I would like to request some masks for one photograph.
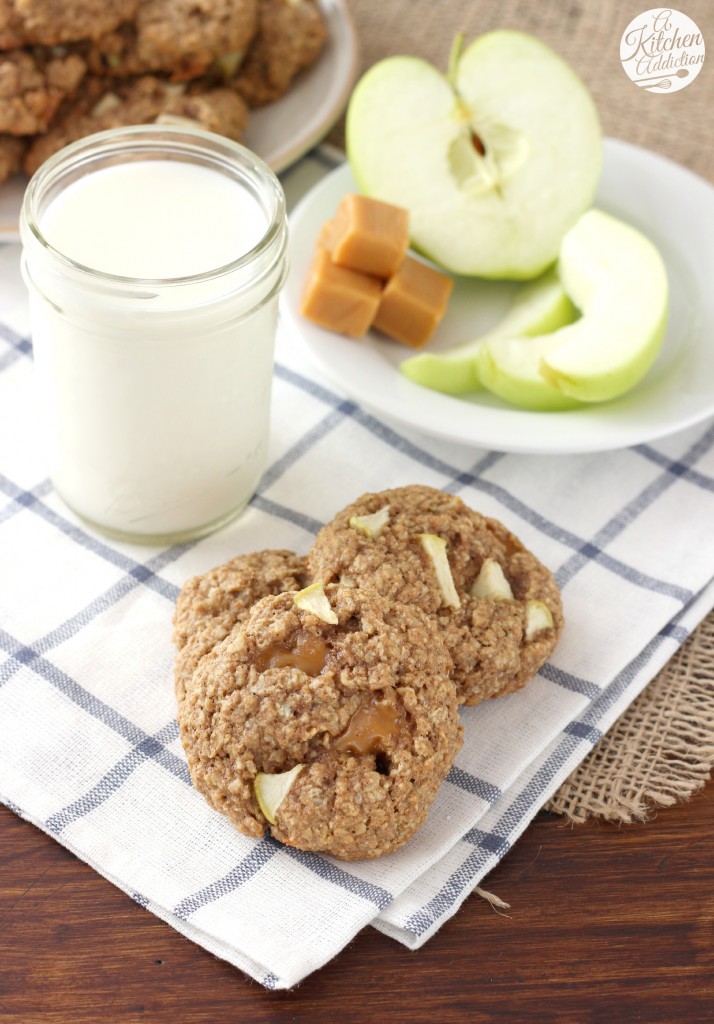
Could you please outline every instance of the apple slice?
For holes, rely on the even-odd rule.
[[[593,209],[584,214],[563,240],[558,267],[560,277],[566,292],[582,312],[581,320],[556,332],[560,343],[549,347],[542,357],[541,374],[564,394],[584,402],[608,401],[630,390],[647,372],[661,347],[668,320],[668,277],[661,255],[653,243],[635,228],[599,210]]]
[[[280,806],[287,795],[299,774],[306,765],[298,763],[295,767],[283,773],[273,774],[258,772],[253,783],[255,795],[261,810],[268,822],[272,825],[276,824],[276,816]]]
[[[566,294],[553,268],[534,281],[522,286],[516,294],[510,307],[500,322],[486,334],[438,353],[423,353],[403,361],[399,367],[402,373],[417,384],[448,394],[457,395],[478,390],[481,386],[478,365],[478,352],[490,340],[506,337],[527,337],[548,333],[576,320],[579,313]]]
[[[436,535],[425,533],[418,536],[424,550],[432,562],[444,604],[458,610],[461,606],[461,602],[455,587],[447,554],[447,543],[445,539]]]
[[[560,331],[533,337],[503,337],[489,340],[477,353],[476,358],[478,375],[483,387],[510,403],[525,409],[545,411],[576,409],[581,403],[565,394],[558,388],[546,380],[541,371],[542,361],[550,349],[558,346]]]
[[[310,612],[323,621],[330,624],[338,624],[338,618],[331,606],[324,590],[322,582],[316,582],[296,593],[293,599],[295,606],[302,610]]]
[[[665,266],[655,246],[635,228],[599,210],[588,210],[563,240],[557,271],[566,292],[583,313],[579,320],[549,334],[528,338],[499,338],[489,340],[476,354],[481,384],[508,401],[525,408],[547,410],[574,408],[580,403],[606,401],[627,392],[644,376],[659,351],[666,329],[668,305],[668,284]]]
[[[602,138],[596,109],[589,92],[573,70],[549,47],[532,36],[517,31],[499,30],[480,36],[461,55],[456,45],[447,78],[425,60],[405,56],[391,57],[376,64],[360,79],[348,107],[346,134],[348,156],[359,187],[364,193],[409,209],[412,246],[455,273],[493,278],[529,279],[544,271],[556,258],[563,235],[592,203],[602,163]]]
[[[533,599],[526,602],[526,627],[525,634],[526,640],[530,640],[541,631],[552,628],[554,624],[552,614],[546,604],[538,600]]]
[[[510,585],[499,562],[491,558],[486,558],[482,564],[480,571],[470,589],[470,596],[474,598],[488,598],[492,600],[512,600],[514,596]]]
[[[386,506],[371,514],[363,516],[352,516],[349,520],[349,526],[369,538],[377,538],[383,531],[389,521],[389,506]]]

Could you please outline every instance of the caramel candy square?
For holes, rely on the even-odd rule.
[[[362,337],[370,327],[378,307],[382,290],[382,282],[367,274],[334,265],[328,252],[323,247],[318,249],[303,290],[300,311],[302,315],[323,327],[356,338]]]
[[[373,326],[394,339],[415,348],[421,347],[431,338],[446,310],[453,285],[452,279],[418,260],[407,255],[399,269],[388,282],[383,292]]]
[[[408,211],[399,207],[357,194],[348,194],[341,201],[329,231],[323,243],[331,250],[333,263],[379,277],[387,278],[396,272],[406,254],[409,242]]]

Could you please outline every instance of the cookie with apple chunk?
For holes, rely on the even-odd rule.
[[[175,691],[178,702],[182,701],[192,675],[201,658],[219,644],[239,622],[243,622],[256,602],[267,596],[304,588],[309,581],[305,560],[288,550],[265,550],[257,552],[238,555],[229,561],[192,578],[184,584],[177,599],[173,622],[173,638],[178,650],[174,671]]]
[[[326,853],[348,860],[376,857],[394,850],[411,838],[424,820],[462,742],[450,656],[432,621],[419,609],[391,601],[365,589],[320,585],[263,599],[252,608],[246,620],[200,661],[178,713],[181,735],[194,785],[214,808],[227,816],[242,833],[259,838],[268,826],[276,839],[300,849]]]
[[[374,589],[389,599],[413,604],[427,613],[438,627],[454,660],[454,678],[461,703],[475,704],[488,697],[500,696],[525,686],[550,656],[564,626],[560,594],[550,571],[500,523],[471,509],[458,497],[426,486],[414,485],[365,495],[344,509],[319,532],[307,561],[314,580]]]

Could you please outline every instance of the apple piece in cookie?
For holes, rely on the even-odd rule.
[[[485,558],[478,575],[472,584],[469,591],[470,596],[474,598],[489,598],[493,600],[513,600],[514,594],[499,562],[493,558]]]
[[[543,601],[533,599],[526,602],[526,623],[525,636],[527,641],[531,641],[536,635],[545,630],[553,629],[554,623],[553,617],[549,608]]]
[[[310,612],[319,619],[329,624],[337,624],[337,617],[329,602],[322,583],[316,582],[296,593],[293,598],[296,608]]]
[[[275,774],[261,772],[257,773],[253,783],[255,795],[259,806],[267,821],[272,825],[276,825],[276,814],[300,772],[306,765],[297,763],[291,770]]]
[[[562,237],[593,202],[602,164],[602,138],[597,112],[590,94],[575,72],[547,45],[522,31],[500,30],[481,35],[462,52],[457,40],[447,78],[425,60],[406,56],[390,57],[376,64],[362,78],[353,93],[348,110],[346,130],[348,157],[359,187],[367,195],[406,207],[410,213],[411,244],[438,264],[459,274],[492,278],[531,279],[544,271],[557,257]]]
[[[419,540],[425,552],[432,563],[444,605],[456,609],[461,608],[461,602],[455,586],[447,554],[447,540],[434,534],[424,533],[419,535]]]
[[[368,515],[350,517],[349,526],[358,531],[368,538],[377,538],[389,522],[389,506],[387,505]]]
[[[552,268],[538,278],[520,287],[504,317],[490,331],[476,338],[437,353],[425,352],[403,361],[398,368],[408,379],[430,389],[453,395],[464,394],[481,389],[478,355],[488,341],[500,338],[527,337],[548,333],[574,321],[580,314],[565,292],[556,271]]]

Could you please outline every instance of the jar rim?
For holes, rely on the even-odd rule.
[[[26,245],[29,236],[49,255],[67,269],[76,274],[117,286],[167,288],[198,284],[236,273],[253,264],[271,250],[284,231],[286,205],[283,190],[274,172],[260,157],[243,145],[218,134],[190,126],[148,124],[127,126],[94,133],[64,147],[45,161],[30,179],[23,200],[21,216],[21,234]],[[38,207],[41,199],[52,182],[85,164],[96,169],[113,156],[143,153],[150,159],[185,156],[189,162],[198,162],[222,172],[231,171],[237,181],[241,176],[259,186],[261,200],[267,204],[268,226],[256,244],[236,259],[214,268],[191,275],[155,278],[127,276],[100,270],[72,259],[48,241],[39,226]]]

